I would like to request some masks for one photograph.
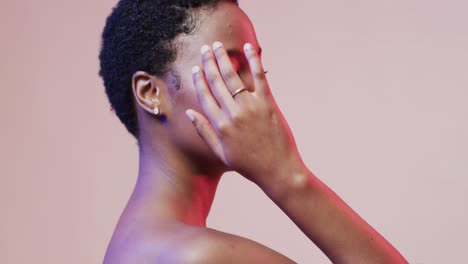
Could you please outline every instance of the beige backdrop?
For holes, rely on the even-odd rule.
[[[413,263],[461,263],[466,260],[468,229],[468,193],[468,2],[463,0],[324,1],[296,1],[244,0],[241,5],[251,17],[256,27],[273,91],[293,131],[304,159],[313,171],[398,248]],[[137,177],[137,149],[134,141],[111,112],[98,73],[98,52],[103,24],[116,0],[44,1],[3,1],[0,5],[1,100],[0,233],[0,263],[99,263],[120,213]],[[254,239],[275,249],[301,263],[330,263],[325,257],[257,187],[235,174],[230,174],[221,181],[208,223],[212,227]]]

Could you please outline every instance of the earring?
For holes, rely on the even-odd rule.
[[[153,112],[157,117],[160,113],[160,108],[159,110],[160,101],[156,98],[155,98],[152,100],[155,104],[155,106],[153,110]]]
[[[157,116],[160,114],[160,110],[158,106],[156,106],[153,111],[153,113]]]

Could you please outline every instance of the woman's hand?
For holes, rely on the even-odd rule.
[[[306,168],[299,155],[293,138],[289,128],[272,97],[259,57],[251,45],[245,45],[245,52],[253,78],[253,89],[239,93],[233,97],[231,94],[240,88],[246,87],[234,70],[225,50],[219,43],[215,43],[212,50],[205,45],[202,49],[202,58],[203,70],[195,66],[193,77],[199,101],[205,115],[191,110],[187,111],[200,135],[220,159],[227,165],[258,185],[288,216],[330,259],[334,263],[408,263],[395,248],[367,223],[330,189]]]
[[[220,42],[215,42],[212,49],[206,45],[201,48],[203,69],[197,66],[193,67],[193,81],[195,85],[197,96],[204,113],[202,114],[190,109],[185,112],[194,124],[198,133],[221,160],[229,167],[259,185],[275,182],[283,175],[290,175],[291,171],[301,166],[302,162],[290,129],[275,102],[269,87],[259,56],[251,44],[246,44],[243,49],[252,73],[252,84],[244,83],[236,72],[224,47]],[[232,93],[241,88],[249,88],[232,97]]]

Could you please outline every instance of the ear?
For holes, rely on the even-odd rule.
[[[157,86],[160,85],[160,82],[157,82],[157,78],[146,72],[142,71],[138,71],[133,74],[132,80],[132,91],[136,100],[137,104],[142,108],[154,116],[154,108],[158,106],[159,108],[161,103],[160,96],[160,87]]]

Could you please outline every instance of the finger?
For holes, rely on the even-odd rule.
[[[194,83],[197,96],[199,102],[205,114],[212,123],[214,123],[218,120],[222,113],[220,108],[213,96],[206,82],[205,77],[203,72],[199,66],[194,66],[192,69],[192,78]]]
[[[202,61],[203,67],[208,85],[214,96],[223,109],[230,111],[234,110],[235,106],[235,102],[232,97],[219,71],[218,66],[210,46],[204,45],[201,49],[202,57]]]
[[[224,152],[222,148],[222,144],[217,135],[213,127],[207,119],[201,114],[189,108],[185,113],[189,119],[190,119],[199,135],[206,143],[218,158],[220,158],[225,164],[226,162],[224,155]]]
[[[221,75],[228,87],[231,94],[237,90],[241,88],[245,87],[241,79],[237,73],[234,68],[227,52],[221,42],[213,42],[213,49]],[[243,100],[237,98],[246,98],[240,94],[239,94],[234,97],[236,101]],[[248,93],[243,93],[246,94]]]
[[[263,67],[260,60],[259,56],[252,45],[249,43],[244,44],[244,52],[248,62],[253,77],[253,81],[255,89],[254,93],[256,94],[265,95],[269,93],[269,88]]]

